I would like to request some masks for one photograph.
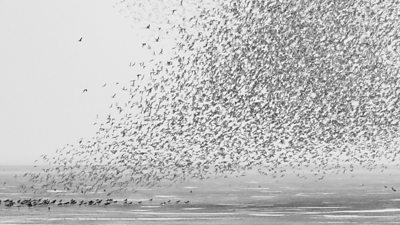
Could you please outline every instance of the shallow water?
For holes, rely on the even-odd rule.
[[[0,224],[175,224],[327,224],[400,224],[400,191],[391,191],[391,186],[400,189],[400,171],[393,170],[382,173],[362,171],[356,174],[329,175],[323,180],[289,177],[277,179],[253,174],[244,177],[218,178],[202,181],[194,181],[156,187],[138,189],[132,193],[121,193],[112,197],[119,202],[108,206],[51,206],[50,212],[47,207],[6,207],[0,204]],[[10,197],[15,200],[33,197],[37,198],[42,197],[58,200],[108,198],[105,194],[72,195],[67,192],[56,191],[33,195],[28,193],[21,194],[16,189],[18,182],[13,179],[14,169],[0,167],[0,201]],[[122,204],[125,198],[135,203],[131,205]],[[143,201],[141,205],[136,202]],[[188,204],[182,203],[190,200]],[[167,201],[165,205],[159,204]]]

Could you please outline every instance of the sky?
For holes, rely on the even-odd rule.
[[[131,61],[139,60],[142,54],[138,32],[129,20],[113,6],[116,1],[90,0],[70,0],[66,1],[56,0],[0,0],[0,144],[0,165],[13,165],[30,164],[42,154],[53,154],[56,149],[83,138],[93,136],[95,131],[92,125],[98,115],[106,112],[112,93],[100,87],[105,83],[128,81],[136,75],[129,66]],[[89,90],[83,94],[83,89]],[[82,37],[82,42],[77,41]]]

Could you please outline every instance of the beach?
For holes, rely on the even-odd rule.
[[[138,187],[133,190],[108,196],[103,193],[89,193],[84,195],[70,192],[48,190],[42,194],[21,193],[16,189],[19,184],[14,178],[14,174],[20,174],[30,167],[1,167],[0,176],[0,199],[4,203],[0,204],[0,224],[180,224],[400,224],[400,192],[395,188],[400,186],[400,173],[395,170],[389,170],[382,172],[357,171],[353,174],[343,174],[327,175],[325,179],[321,180],[311,177],[304,179],[289,176],[275,179],[251,172],[245,176],[239,176],[217,177],[206,180],[193,180],[171,184],[161,184],[152,188]],[[7,208],[4,204],[5,199],[21,200],[26,199],[46,199],[66,202],[72,199],[79,201],[112,198],[114,203],[107,205],[102,204],[94,205],[52,205],[29,207],[15,205]]]

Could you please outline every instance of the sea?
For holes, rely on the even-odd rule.
[[[323,180],[313,176],[298,177],[294,174],[278,178],[263,175],[250,171],[244,175],[216,176],[206,180],[190,180],[162,184],[152,187],[135,187],[130,190],[108,196],[104,193],[94,193],[80,194],[58,190],[46,190],[40,194],[30,193],[22,193],[18,188],[23,182],[16,178],[28,171],[33,171],[38,169],[31,166],[0,166],[0,219],[0,224],[114,224],[180,224],[184,225],[199,224],[227,224],[231,225],[272,224],[284,225],[289,224],[400,224],[400,171],[394,168],[390,168],[384,171],[377,171],[357,170],[351,173],[327,174]],[[113,198],[117,202],[106,206],[102,205],[91,206],[87,205],[60,206],[12,207],[5,206],[4,199],[16,199],[45,198],[52,200],[81,200]],[[124,204],[125,199],[133,204]]]

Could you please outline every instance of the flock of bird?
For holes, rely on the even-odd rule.
[[[59,188],[83,193],[106,189],[110,192],[124,190],[133,185],[154,185],[164,181],[174,182],[189,178],[205,179],[215,174],[241,174],[250,169],[257,169],[261,173],[275,177],[294,170],[300,177],[305,168],[320,179],[329,171],[342,172],[353,171],[358,165],[369,169],[386,168],[390,163],[399,166],[400,79],[399,72],[399,3],[386,1],[373,2],[318,0],[290,1],[262,0],[196,1],[177,2],[160,0],[151,7],[151,2],[123,1],[118,5],[128,13],[132,10],[145,12],[144,7],[159,11],[151,16],[163,18],[141,21],[135,20],[149,37],[141,46],[149,51],[150,59],[129,64],[139,71],[128,84],[117,83],[118,91],[111,97],[115,100],[108,115],[94,124],[99,128],[93,138],[64,146],[54,157],[42,155],[48,166],[40,172],[27,173],[33,186],[22,188],[40,190]],[[171,48],[164,44],[174,39]]]
[[[34,199],[30,198],[28,199],[17,199],[19,200],[8,199],[0,200],[0,207],[2,204],[6,207],[29,207],[27,208],[34,207],[48,207],[49,212],[52,206],[113,206],[117,205],[128,206],[130,205],[135,206],[142,206],[146,201],[133,201],[126,199],[119,201],[112,198],[104,199],[95,198],[97,199],[82,200],[70,199],[71,200],[56,199],[40,198]],[[172,201],[173,200],[162,201],[159,206],[175,205],[174,206],[182,204],[186,205],[190,203],[189,199],[186,201],[176,200]],[[150,199],[147,202],[153,203],[153,199]]]

